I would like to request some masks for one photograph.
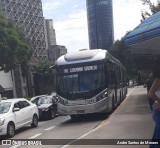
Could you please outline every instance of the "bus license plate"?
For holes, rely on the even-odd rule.
[[[85,112],[85,110],[77,110],[77,114],[84,114]]]

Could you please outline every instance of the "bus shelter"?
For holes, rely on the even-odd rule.
[[[153,58],[159,55],[160,55],[160,12],[157,13],[151,16],[142,22],[132,31],[128,33],[125,37],[125,43],[131,50],[136,60],[138,68],[141,69],[146,69],[150,68]]]

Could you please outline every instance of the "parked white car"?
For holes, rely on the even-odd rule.
[[[0,103],[0,135],[7,135],[7,137],[13,137],[15,134],[15,130],[16,130],[30,124],[33,127],[37,127],[38,125],[38,121],[39,115],[37,106],[26,99],[22,98],[14,98],[16,99],[11,99],[1,100]]]

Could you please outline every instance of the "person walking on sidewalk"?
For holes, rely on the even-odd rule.
[[[150,73],[149,76],[150,77],[146,80],[145,85],[147,88],[147,94],[148,94],[151,87],[153,83],[153,73]],[[153,108],[152,107],[154,103],[154,100],[150,98],[149,99],[149,95],[148,98],[149,106],[152,112]]]
[[[153,76],[154,80],[152,85],[150,89],[148,94],[149,98],[153,99],[155,102],[153,106],[152,117],[155,123],[155,127],[152,139],[152,141],[159,141],[160,139],[160,57],[156,59],[154,63],[153,72]],[[150,145],[150,148],[160,148],[160,145],[152,144],[154,145]]]

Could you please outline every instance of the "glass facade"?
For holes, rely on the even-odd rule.
[[[87,12],[88,21],[88,25],[89,43],[90,49],[106,49],[110,48],[113,43],[114,39],[114,35],[113,20],[113,15],[112,0],[86,0]]]

